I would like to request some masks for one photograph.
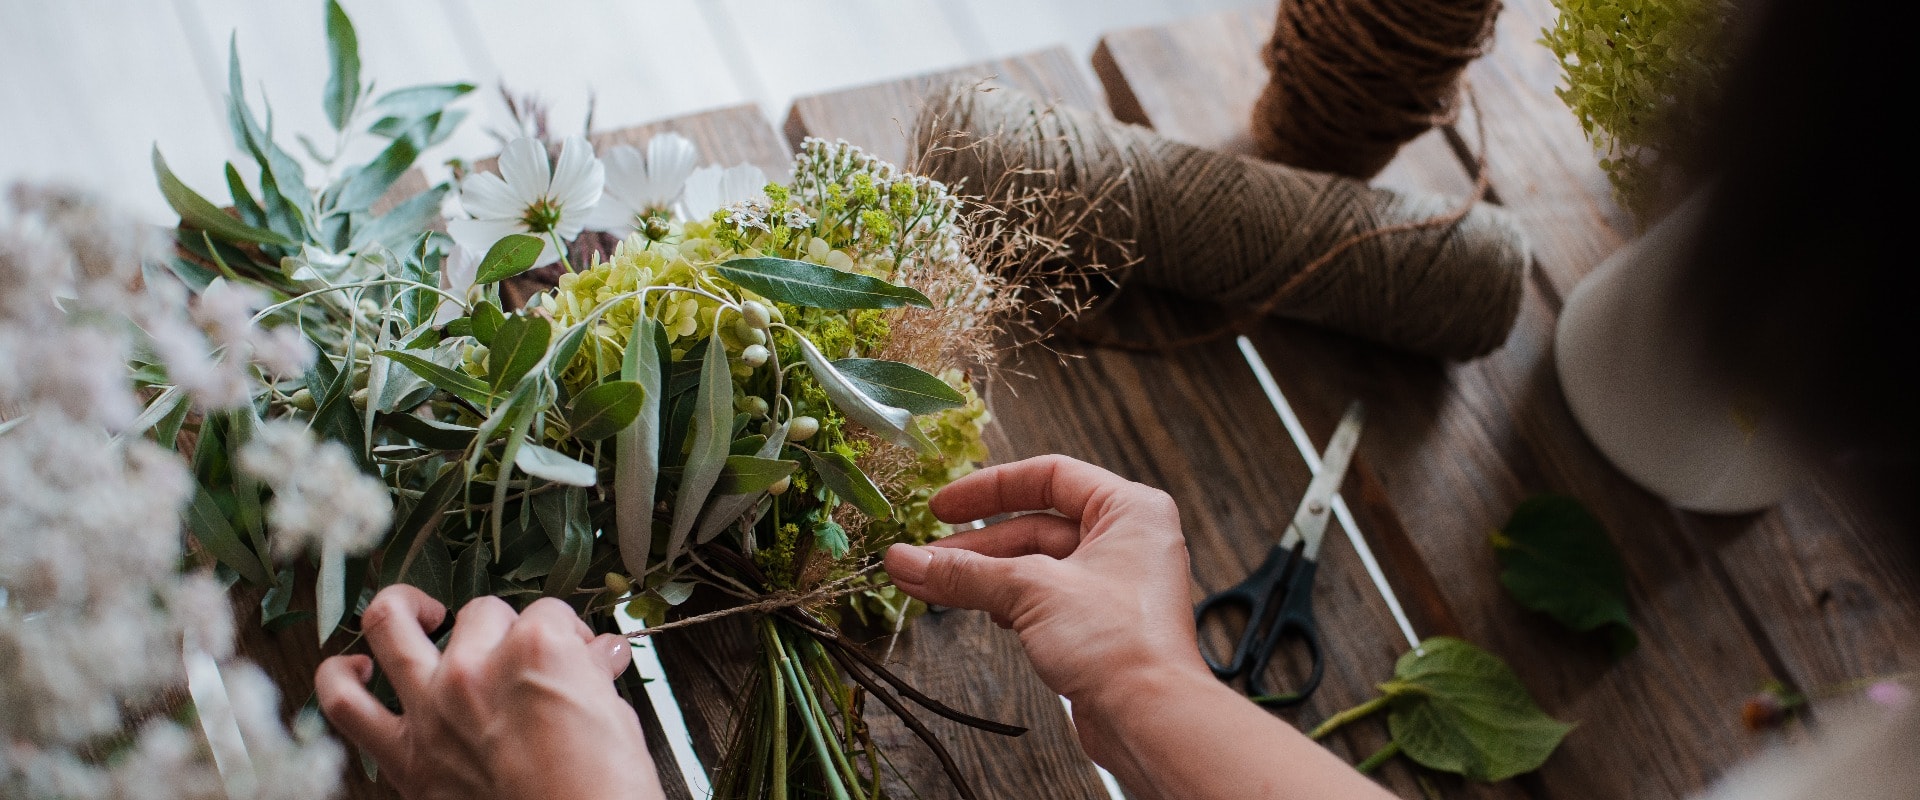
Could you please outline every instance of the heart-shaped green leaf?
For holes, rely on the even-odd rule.
[[[833,365],[851,382],[868,396],[881,403],[903,409],[915,415],[932,413],[965,405],[965,397],[938,377],[905,363],[877,359],[847,358],[833,361]]]
[[[1628,612],[1627,584],[1624,565],[1599,521],[1576,501],[1564,496],[1543,495],[1521,502],[1504,528],[1490,537],[1503,570],[1499,580],[1522,606],[1548,614],[1572,630],[1583,632],[1604,629],[1616,657],[1632,650],[1638,643]]]
[[[574,399],[569,415],[572,436],[577,439],[593,441],[617,434],[635,421],[645,404],[646,391],[637,381],[610,381],[587,389]]]
[[[526,234],[509,234],[493,244],[476,268],[476,284],[482,285],[497,282],[521,273],[532,267],[545,246],[545,242],[538,237]]]
[[[810,461],[811,465],[831,491],[842,500],[849,503],[875,519],[884,520],[891,516],[891,507],[881,490],[847,457],[837,452],[804,450]]]
[[[1491,783],[1539,768],[1573,726],[1551,718],[1538,707],[1510,668],[1499,658],[1464,641],[1449,637],[1432,637],[1397,661],[1394,680],[1380,686],[1389,698],[1388,729],[1405,754],[1424,766]]]
[[[551,337],[551,324],[545,317],[523,314],[518,314],[504,320],[495,334],[487,356],[488,383],[496,393],[519,382],[545,357]]]
[[[829,309],[871,309],[909,306],[931,307],[930,299],[917,290],[871,277],[798,260],[768,257],[732,259],[715,268],[718,275],[766,298],[799,306]]]

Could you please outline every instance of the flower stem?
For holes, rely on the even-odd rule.
[[[1390,701],[1390,696],[1384,694],[1380,696],[1338,713],[1327,719],[1308,734],[1310,739],[1320,740],[1340,727],[1381,710]]]
[[[766,652],[773,698],[773,752],[772,761],[774,772],[771,782],[771,800],[787,800],[787,754],[788,736],[786,711],[785,686],[781,679],[779,666],[775,659],[775,652],[778,648],[773,619],[768,618],[763,621],[763,630],[768,640]]]
[[[1384,763],[1400,753],[1401,749],[1400,743],[1396,740],[1390,740],[1386,745],[1356,765],[1355,769],[1362,774],[1370,773]]]
[[[795,702],[803,704],[807,712],[803,716],[807,732],[820,763],[820,770],[827,780],[828,788],[835,800],[851,800],[843,783],[820,726],[819,718],[813,713],[810,700],[802,685],[787,651],[776,634],[771,639],[781,673],[795,697]]]

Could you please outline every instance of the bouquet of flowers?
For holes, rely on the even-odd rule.
[[[1012,302],[969,245],[970,216],[944,185],[906,173],[845,143],[804,142],[788,182],[770,182],[753,166],[696,168],[693,144],[672,134],[598,156],[587,139],[512,138],[493,172],[475,172],[407,198],[386,198],[424,149],[448,137],[469,84],[410,87],[369,96],[345,14],[328,4],[333,72],[324,96],[340,154],[362,136],[382,143],[371,162],[350,166],[303,137],[300,144],[327,175],[320,186],[247,103],[237,56],[230,67],[229,121],[252,178],[228,164],[226,204],[191,190],[154,154],[160,188],[179,216],[175,254],[149,278],[185,286],[224,369],[205,369],[156,335],[138,347],[133,372],[146,405],[124,432],[190,451],[195,480],[185,521],[197,547],[232,578],[268,588],[264,623],[283,624],[299,566],[313,564],[320,639],[353,630],[355,613],[379,586],[410,582],[452,607],[486,594],[522,604],[544,596],[565,599],[601,630],[618,607],[654,626],[698,590],[732,596],[736,610],[755,610],[765,658],[742,698],[740,732],[715,785],[723,797],[794,797],[789,785],[840,797],[874,797],[879,756],[859,741],[859,704],[842,675],[910,718],[888,687],[944,715],[1017,733],[958,713],[905,687],[836,630],[843,609],[899,627],[918,610],[875,572],[877,553],[895,541],[922,543],[945,533],[926,500],[986,456],[980,434],[989,417],[966,372],[987,363],[996,316]],[[559,265],[558,280],[517,306],[503,287]],[[609,253],[569,245],[589,228],[620,237]]]

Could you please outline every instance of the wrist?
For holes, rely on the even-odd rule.
[[[1172,660],[1156,661],[1112,672],[1090,687],[1066,695],[1076,710],[1076,717],[1084,714],[1102,722],[1139,717],[1167,701],[1181,702],[1224,688],[1196,658],[1191,664]]]

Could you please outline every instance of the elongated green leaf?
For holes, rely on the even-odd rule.
[[[8,432],[24,423],[29,418],[23,416],[11,419],[0,421],[0,436]]]
[[[764,491],[782,479],[792,474],[800,465],[794,461],[743,455],[730,455],[713,490],[714,495],[745,495]]]
[[[326,24],[331,70],[324,94],[326,114],[334,130],[343,130],[349,122],[361,92],[359,54],[356,34],[351,22],[337,1],[329,0],[326,10]]]
[[[580,487],[594,486],[597,482],[597,473],[594,467],[550,448],[530,442],[521,442],[513,460],[514,466],[529,475],[565,485]]]
[[[548,362],[548,374],[555,382],[564,386],[561,377],[580,349],[590,326],[585,324],[571,325],[555,344]]]
[[[543,593],[551,597],[566,597],[579,587],[592,561],[593,538],[583,489],[574,488],[561,492],[550,492],[533,498],[535,515],[559,554],[552,569],[546,576]]]
[[[624,427],[616,437],[616,464],[614,486],[616,528],[623,565],[631,575],[644,575],[651,547],[654,498],[659,471],[660,400],[662,380],[658,342],[665,336],[659,324],[650,317],[642,315],[635,320],[623,358],[620,376],[622,380],[637,383],[642,389],[642,405],[634,424]]]
[[[435,535],[439,519],[465,486],[467,473],[462,462],[455,461],[447,464],[392,532],[385,556],[387,568],[397,573],[407,551],[418,537]]]
[[[256,228],[263,228],[267,224],[265,211],[253,197],[237,169],[231,162],[224,165],[224,172],[235,209],[240,215],[241,220],[247,224]]]
[[[483,285],[500,281],[525,271],[533,266],[545,245],[540,238],[526,234],[509,234],[491,246],[476,269],[476,284]]]
[[[316,600],[316,616],[318,643],[324,645],[344,617],[346,609],[346,554],[334,544],[323,544],[320,556],[320,563],[315,584]]]
[[[352,402],[352,386],[355,382],[352,370],[354,363],[350,358],[337,367],[323,349],[307,373],[306,382],[318,405],[309,424],[316,433],[339,442],[346,446],[362,470],[370,475],[379,475],[371,460],[363,423],[359,411]]]
[[[795,336],[804,359],[812,371],[816,381],[832,400],[836,408],[850,420],[897,444],[917,449],[924,453],[929,452],[931,445],[912,426],[912,414],[905,409],[880,402],[867,395],[825,358],[811,341],[804,336]]]
[[[180,216],[183,223],[226,241],[250,242],[290,247],[297,245],[294,241],[276,232],[251,226],[231,217],[181,182],[171,171],[156,146],[152,152],[152,163],[163,195],[168,203]]]
[[[246,103],[236,35],[230,37],[228,100],[229,118],[235,145],[252,154],[262,171],[263,201],[270,218],[278,214],[286,217],[280,221],[291,226],[283,229],[277,224],[275,229],[294,237],[299,228],[296,224],[313,205],[311,194],[304,182],[304,171],[297,160],[273,143],[269,129],[261,126]],[[270,128],[271,112],[269,108],[268,115]]]
[[[499,328],[489,349],[487,361],[489,383],[496,393],[517,383],[530,372],[547,353],[552,331],[551,324],[545,317],[521,314],[506,318]]]
[[[801,261],[769,257],[732,259],[714,268],[720,276],[764,297],[798,306],[831,309],[869,309],[908,306],[931,307],[931,302],[918,290],[867,276]]]
[[[681,552],[707,498],[718,479],[727,457],[733,420],[732,401],[733,384],[725,348],[712,341],[706,352],[692,419],[691,443],[674,503],[672,523],[666,554],[669,559]]]
[[[399,350],[384,350],[376,354],[399,362],[436,387],[456,395],[477,406],[484,407],[490,403],[493,395],[487,384],[463,372],[446,367],[412,353]]]
[[[831,362],[856,388],[880,403],[901,408],[915,415],[932,413],[965,405],[965,397],[938,377],[905,363],[877,359],[847,358]]]
[[[481,344],[491,347],[501,325],[505,323],[506,317],[497,305],[487,300],[480,300],[474,304],[469,319],[471,335]]]
[[[462,605],[472,599],[491,594],[489,569],[491,549],[484,543],[476,543],[465,548],[455,560],[453,574],[453,592],[457,604]]]
[[[356,223],[349,246],[356,251],[371,246],[377,246],[399,251],[417,237],[438,219],[444,199],[451,189],[451,185],[443,183],[401,202],[386,213],[364,224]]]
[[[568,416],[573,438],[592,441],[615,435],[633,423],[645,405],[646,393],[640,383],[633,381],[610,381],[585,390],[573,402]]]
[[[1389,695],[1389,731],[1404,753],[1424,766],[1491,783],[1539,768],[1573,726],[1551,718],[1538,707],[1509,667],[1497,657],[1464,641],[1449,637],[1431,637],[1397,661],[1394,680],[1380,686]]]
[[[809,458],[811,465],[831,491],[842,500],[849,503],[875,519],[885,520],[891,516],[891,507],[881,490],[847,457],[837,452],[803,450]]]
[[[412,138],[403,136],[394,140],[377,157],[349,177],[335,199],[333,207],[335,213],[368,210],[398,180],[411,168],[419,153],[420,147]]]
[[[123,430],[117,436],[122,439],[140,436],[174,414],[178,410],[186,405],[187,396],[185,391],[176,386],[170,386],[159,395],[153,398],[136,418]],[[161,443],[170,447],[172,441],[161,439]],[[0,430],[4,430],[7,425],[0,425]],[[173,428],[177,432],[177,424]]]
[[[221,563],[233,569],[249,582],[263,586],[270,583],[267,569],[260,559],[241,539],[212,495],[202,486],[196,486],[194,496],[186,512],[187,527],[197,542]]]
[[[475,88],[473,84],[463,83],[452,83],[406,87],[387,92],[374,101],[373,108],[390,117],[417,119],[435,113]]]
[[[431,449],[454,451],[463,450],[470,445],[477,434],[477,430],[471,427],[424,418],[411,413],[402,412],[378,413],[376,423]]]
[[[1521,502],[1504,528],[1490,537],[1503,570],[1499,580],[1519,603],[1530,609],[1546,613],[1571,630],[1582,632],[1604,629],[1615,656],[1630,652],[1638,643],[1628,612],[1627,580],[1622,560],[1599,521],[1576,501],[1564,496],[1543,495]]]
[[[453,563],[446,541],[438,535],[428,535],[420,544],[413,560],[404,575],[391,575],[387,583],[406,583],[415,586],[444,605],[453,606],[456,600],[453,588]],[[390,557],[386,569],[397,570],[403,559]]]

